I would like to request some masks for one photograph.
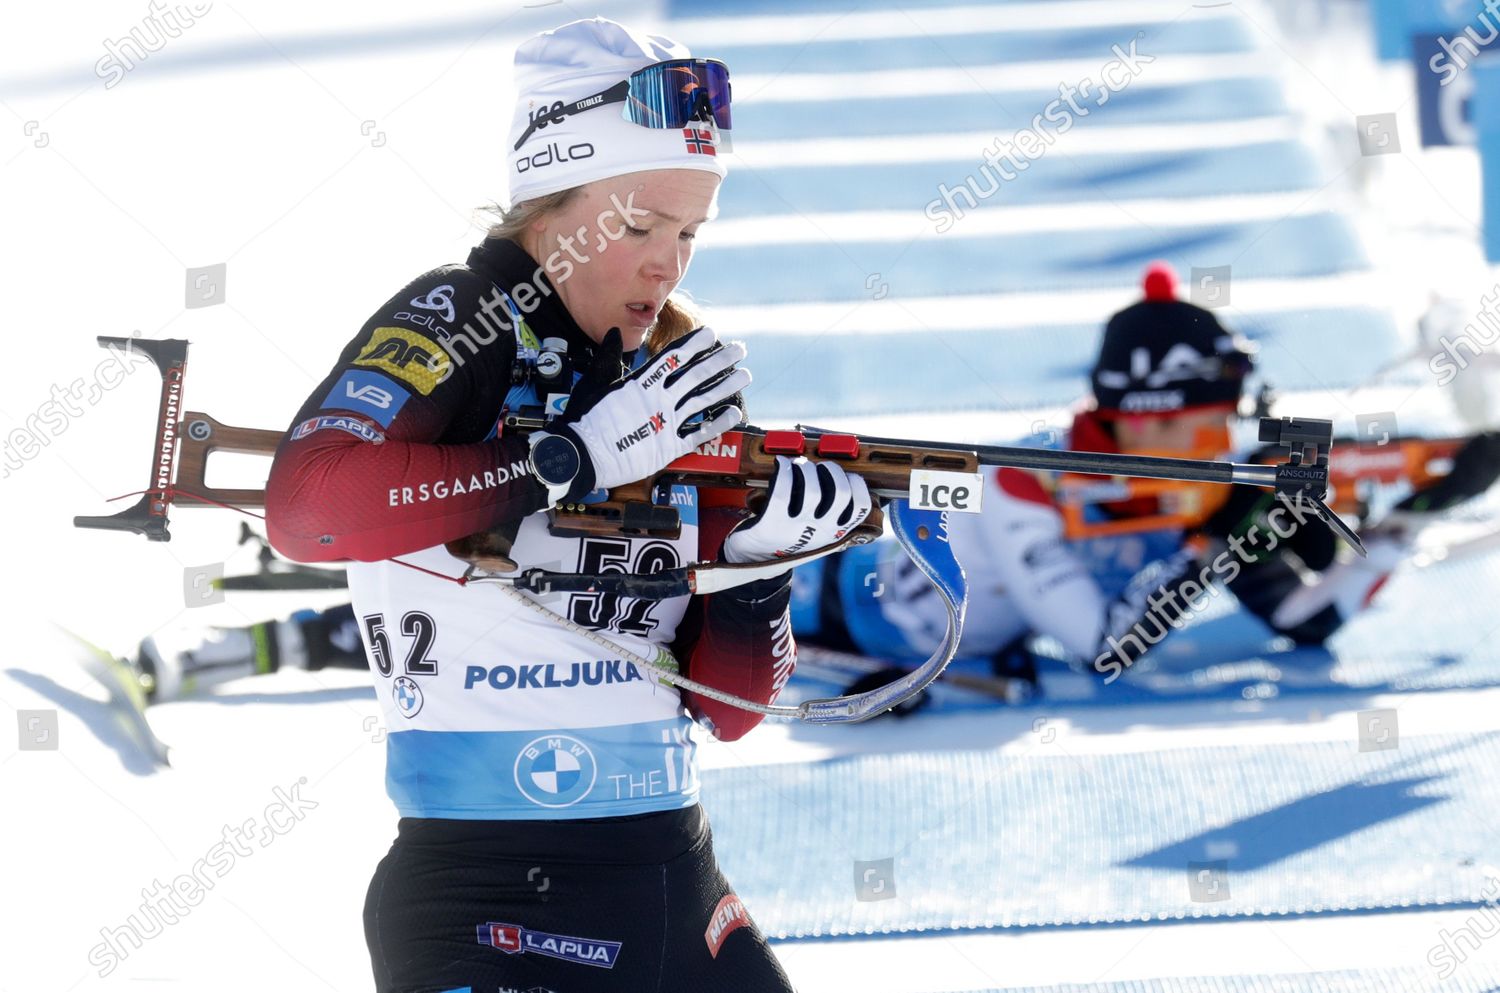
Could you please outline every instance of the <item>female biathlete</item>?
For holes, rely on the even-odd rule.
[[[587,629],[647,659],[667,648],[688,676],[760,703],[773,701],[795,664],[788,614],[790,572],[713,595],[650,601],[596,593],[547,597],[563,624],[493,586],[452,582],[465,566],[444,544],[479,531],[500,531],[519,567],[650,573],[693,561],[766,562],[790,547],[825,548],[870,512],[865,483],[837,468],[784,460],[760,515],[706,506],[692,487],[671,492],[683,524],[678,540],[551,534],[547,510],[647,476],[742,421],[735,399],[750,381],[740,343],[722,343],[673,298],[726,169],[717,147],[730,122],[728,71],[671,41],[598,18],[571,23],[523,42],[515,55],[519,97],[508,144],[510,209],[463,265],[442,265],[401,288],[364,326],[298,413],[276,455],[267,491],[268,537],[279,552],[298,561],[348,560],[353,607],[388,725],[387,788],[401,815],[396,839],[369,886],[364,923],[377,987],[382,993],[536,988],[563,991],[791,990],[787,978],[717,866],[698,791],[692,722],[729,741],[749,732],[759,716],[676,689],[585,636]],[[506,416],[544,417],[544,429],[518,434]]]

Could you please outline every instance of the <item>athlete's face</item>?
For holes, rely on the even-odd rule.
[[[663,303],[684,276],[693,253],[695,232],[713,215],[720,177],[703,171],[678,169],[638,172],[585,185],[568,206],[532,226],[535,237],[528,248],[547,273],[567,309],[584,332],[599,342],[611,327],[619,327],[626,351],[637,348],[656,320]]]
[[[1232,411],[1226,407],[1190,411],[1171,415],[1124,415],[1113,419],[1116,441],[1123,452],[1191,452],[1201,449],[1201,439],[1218,437],[1228,430]]]

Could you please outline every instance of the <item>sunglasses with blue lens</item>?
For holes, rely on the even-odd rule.
[[[658,129],[682,128],[694,121],[713,122],[722,132],[731,130],[731,91],[727,66],[722,61],[711,59],[679,59],[656,63],[636,71],[629,77],[601,92],[582,99],[570,105],[555,104],[536,113],[514,147],[517,151],[536,132],[573,114],[615,103],[623,103],[622,117],[640,126]]]

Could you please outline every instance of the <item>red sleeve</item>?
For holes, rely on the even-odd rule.
[[[305,401],[276,452],[265,491],[268,539],[278,552],[295,561],[379,560],[418,550],[524,518],[545,505],[545,488],[529,473],[527,440],[515,435],[485,440],[509,387],[515,337],[501,332],[473,354],[449,353],[446,337],[413,320],[417,300],[452,301],[454,324],[476,321],[491,283],[464,267],[444,267],[421,276],[383,305],[345,349],[333,371]]]
[[[689,677],[751,701],[768,704],[774,702],[795,668],[796,648],[790,621],[790,570],[784,575],[694,599],[679,642],[679,658],[685,658],[684,671]],[[732,741],[744,736],[761,722],[764,716],[685,691],[682,695],[691,715],[721,740]],[[717,561],[722,542],[739,518],[732,510],[706,507],[700,512],[700,554],[705,561]]]
[[[465,445],[430,444],[391,438],[374,445],[326,428],[299,441],[285,440],[278,450],[267,486],[267,531],[272,546],[289,559],[306,562],[348,560],[377,561],[444,543],[531,514],[546,504],[543,488],[529,474],[525,439],[510,438]]]

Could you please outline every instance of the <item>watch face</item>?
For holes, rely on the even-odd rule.
[[[580,468],[580,457],[574,444],[567,438],[550,434],[538,442],[532,452],[532,462],[538,477],[550,487],[571,482],[576,476]]]

